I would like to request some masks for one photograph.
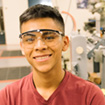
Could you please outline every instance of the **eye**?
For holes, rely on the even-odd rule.
[[[29,35],[24,35],[23,40],[25,43],[33,43],[35,40],[35,35],[31,35],[27,34]]]
[[[28,38],[24,41],[28,42],[32,42],[36,39],[32,38]]]
[[[47,31],[45,32],[43,32],[43,39],[47,41],[52,41],[56,38],[56,34],[54,32],[50,32],[49,30],[49,32]]]
[[[46,35],[45,40],[51,40],[56,38],[53,36],[47,36]]]

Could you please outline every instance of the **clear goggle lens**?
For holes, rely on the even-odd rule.
[[[42,42],[43,40],[43,43],[49,46],[54,46],[59,42],[61,35],[63,36],[62,32],[61,32],[54,30],[43,29],[41,30],[34,30],[30,31],[20,34],[20,36],[18,37],[20,37],[23,44],[28,48],[33,48],[37,42],[38,39],[39,41],[39,38]]]

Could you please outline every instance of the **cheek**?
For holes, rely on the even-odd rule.
[[[33,50],[25,49],[24,48],[24,53],[26,58],[27,58],[31,57],[32,51]]]
[[[52,50],[53,50],[55,54],[60,55],[62,54],[62,47],[61,43],[57,45],[52,48]]]
[[[32,51],[30,50],[26,50],[25,53],[25,57],[30,64],[32,65]]]

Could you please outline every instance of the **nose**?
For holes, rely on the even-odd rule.
[[[46,50],[47,48],[47,46],[43,40],[39,37],[38,39],[37,37],[37,40],[35,44],[34,48],[36,51],[41,50]]]

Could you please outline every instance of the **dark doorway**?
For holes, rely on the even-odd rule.
[[[0,7],[0,44],[6,44],[5,40],[5,36],[4,25],[3,14],[2,7]]]
[[[43,4],[52,6],[52,4],[51,0],[28,0],[29,6],[29,7],[37,4]]]

